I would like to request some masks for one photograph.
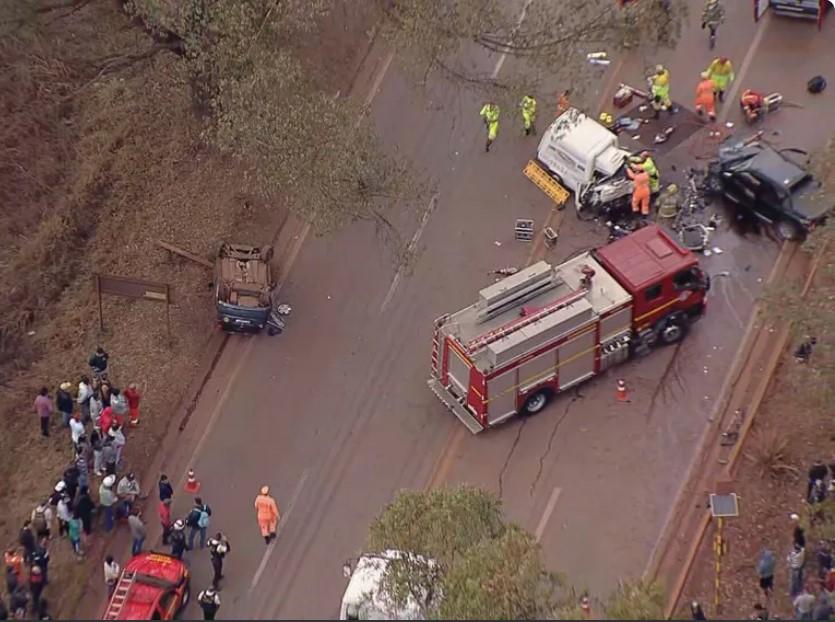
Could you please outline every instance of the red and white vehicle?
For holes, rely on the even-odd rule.
[[[597,250],[585,252],[556,267],[541,261],[480,291],[478,303],[435,320],[430,387],[439,398],[474,434],[499,423],[518,413],[534,414],[542,410],[550,397],[627,360],[632,354],[644,354],[658,344],[673,344],[684,337],[690,324],[704,315],[709,281],[693,253],[681,247],[657,225],[650,225]]]
[[[134,556],[125,566],[114,590],[102,620],[174,620],[188,602],[190,595],[190,573],[186,564],[180,560],[167,554],[152,552],[145,552]]]

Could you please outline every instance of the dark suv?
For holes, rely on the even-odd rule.
[[[802,239],[811,230],[822,223],[833,206],[831,197],[822,197],[820,184],[809,172],[787,157],[786,153],[804,154],[801,150],[791,149],[778,150],[759,140],[740,141],[731,139],[720,146],[718,158],[709,164],[707,184],[711,194],[724,196],[738,207],[751,213],[761,220],[773,226],[776,234],[783,240]]]

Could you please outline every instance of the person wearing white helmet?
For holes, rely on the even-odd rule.
[[[212,587],[218,590],[220,581],[223,577],[222,571],[224,558],[231,550],[228,540],[222,532],[218,532],[214,537],[209,539],[207,542],[211,557],[211,562],[213,569],[213,574]]]
[[[182,519],[178,519],[174,522],[170,537],[171,551],[171,555],[178,559],[182,559],[186,546],[185,523]]]
[[[211,587],[209,587],[199,593],[198,598],[198,602],[203,612],[203,620],[214,620],[221,603],[219,595],[215,589]]]
[[[113,528],[114,520],[114,506],[117,502],[118,498],[113,488],[116,481],[115,475],[108,475],[104,477],[99,489],[99,502],[104,514],[105,527],[105,531],[109,532]]]

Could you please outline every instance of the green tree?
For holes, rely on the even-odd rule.
[[[380,514],[371,525],[366,550],[374,552],[393,550],[409,553],[389,563],[382,584],[387,596],[400,606],[409,598],[423,607],[424,617],[436,619],[578,619],[583,616],[575,590],[568,587],[562,577],[546,568],[540,547],[531,534],[504,519],[500,501],[495,495],[470,485],[447,489],[402,492]],[[640,582],[623,582],[604,608],[610,619],[659,619],[664,595],[656,584]]]
[[[394,204],[408,205],[424,196],[424,190],[405,162],[388,157],[382,150],[362,109],[343,99],[338,100],[316,86],[292,48],[293,37],[305,36],[332,3],[326,0],[130,0],[124,7],[157,38],[177,42],[190,70],[195,101],[206,120],[205,138],[243,163],[255,188],[282,200],[321,234],[356,220],[372,220],[384,233],[397,237],[384,212]]]
[[[535,619],[545,617],[552,610],[560,584],[557,577],[545,569],[539,546],[531,536],[516,526],[507,524],[502,515],[500,502],[496,496],[474,487],[463,486],[426,492],[401,492],[371,525],[367,548],[372,551],[392,549],[412,553],[390,565],[384,581],[384,588],[396,603],[411,595],[419,603],[428,605],[425,617],[443,619]],[[443,594],[441,598],[425,603],[422,594]]]
[[[687,14],[686,3],[680,0],[639,0],[619,9],[615,0],[526,0],[521,14],[510,12],[510,4],[501,0],[455,0],[441,3],[430,0],[396,0],[388,3],[382,32],[403,55],[418,76],[424,77],[436,71],[461,83],[480,88],[496,98],[516,97],[523,91],[536,91],[543,79],[563,84],[578,94],[599,77],[600,72],[587,61],[586,54],[605,50],[611,55],[640,46],[649,50],[662,46],[673,47],[679,37],[682,23]],[[501,77],[492,74],[491,68],[476,68],[470,60],[473,47],[525,60],[525,72],[507,72]]]

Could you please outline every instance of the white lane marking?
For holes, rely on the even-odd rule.
[[[555,487],[552,492],[547,504],[544,512],[535,530],[535,538],[537,542],[540,542],[548,522],[555,507],[558,499],[561,492],[561,488]]]
[[[718,123],[724,123],[731,111],[738,108],[734,105],[728,103],[737,101],[738,94],[744,77],[754,59],[761,42],[768,27],[771,22],[771,13],[767,12],[757,30],[750,46],[737,73],[729,91],[726,95],[723,108],[719,115]]]
[[[277,535],[280,535],[284,525],[286,524],[310,473],[310,469],[306,469],[300,478],[286,511],[281,517],[280,523],[277,528]],[[277,548],[278,538],[269,545],[264,553],[260,564],[253,578],[250,588],[250,593],[254,590],[258,583],[262,575],[273,552]]]
[[[511,32],[510,39],[512,42],[513,37],[521,26],[525,20],[529,6],[531,5],[533,0],[526,0],[520,13],[515,26]],[[502,52],[499,57],[490,78],[495,80],[500,72],[507,57],[507,52]]]
[[[405,257],[395,274],[387,293],[380,307],[380,313],[384,311],[390,302],[402,278],[402,274],[408,262],[410,262],[413,256],[418,243],[428,223],[430,215],[435,209],[439,195],[437,192],[431,199],[424,211],[418,228],[408,244],[405,251]]]
[[[188,468],[192,468],[199,457],[200,452],[217,420],[224,404],[238,376],[254,345],[254,338],[249,340],[243,354],[240,358],[229,379],[220,398],[217,402],[203,433],[189,460]],[[292,266],[295,262],[300,252],[303,243],[309,234],[311,227],[310,223],[305,223],[296,240],[284,265],[286,270],[284,277],[277,287],[275,292],[279,292],[286,281]],[[371,88],[364,101],[365,106],[370,105],[376,96],[383,80],[392,62],[394,55],[394,50],[387,57]],[[183,472],[178,488],[182,489],[187,478],[187,472]]]

